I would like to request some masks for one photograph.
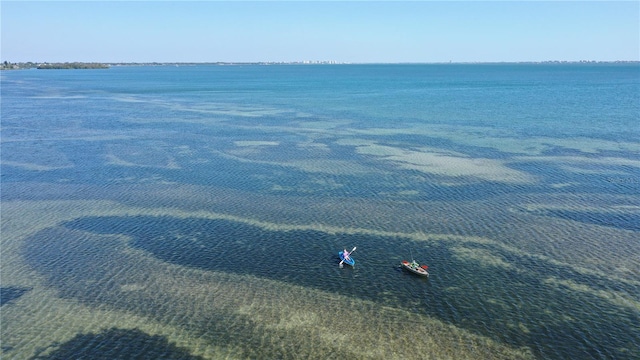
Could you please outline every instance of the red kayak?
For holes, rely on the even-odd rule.
[[[403,260],[401,264],[403,268],[407,269],[409,271],[418,275],[428,277],[429,273],[427,272],[428,266],[424,265],[420,265],[414,260],[410,262]]]

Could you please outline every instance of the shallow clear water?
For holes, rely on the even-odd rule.
[[[31,70],[2,72],[1,198],[2,202],[2,355],[12,358],[132,357],[147,358],[403,358],[639,358],[640,266],[640,126],[640,68],[635,64],[445,64],[441,65],[195,66],[116,67],[106,70]],[[431,276],[426,280],[400,270],[399,261],[412,258],[428,265]],[[338,268],[337,251],[356,246],[356,268]]]

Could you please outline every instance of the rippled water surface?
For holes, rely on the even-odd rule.
[[[446,65],[198,66],[113,67],[106,70],[31,70],[2,72],[1,174],[2,226],[1,277],[2,357],[17,359],[121,358],[174,359],[418,358],[423,359],[640,359],[640,127],[640,70],[636,64],[450,64]],[[430,278],[420,278],[399,268],[400,261],[413,258],[429,266]],[[355,247],[356,267],[339,267],[338,251]]]

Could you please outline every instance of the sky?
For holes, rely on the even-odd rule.
[[[1,1],[0,3],[1,25],[0,60],[12,62],[256,62],[329,61],[359,63],[505,62],[532,61],[640,61],[640,1],[309,1],[43,1]]]

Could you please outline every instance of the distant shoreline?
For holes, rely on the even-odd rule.
[[[445,65],[449,64],[453,65],[486,64],[640,64],[640,61],[632,60],[602,61],[589,60],[573,61],[550,60],[545,61],[493,62],[412,62],[384,63],[359,63],[328,61],[302,61],[280,62],[116,62],[108,63],[86,62],[58,62],[54,63],[40,62],[24,62],[12,63],[5,61],[0,64],[0,70],[39,69],[106,69],[116,66],[191,66],[214,65],[222,66],[253,65]]]
[[[39,69],[106,69],[110,67],[108,64],[98,63],[91,63],[75,62],[70,63],[48,63],[40,64],[36,67]]]
[[[0,70],[9,70],[30,69],[34,68],[39,69],[106,69],[110,68],[110,65],[105,63],[85,62],[75,62],[53,63],[37,63],[33,62],[19,63],[10,63],[6,61],[0,64]]]

